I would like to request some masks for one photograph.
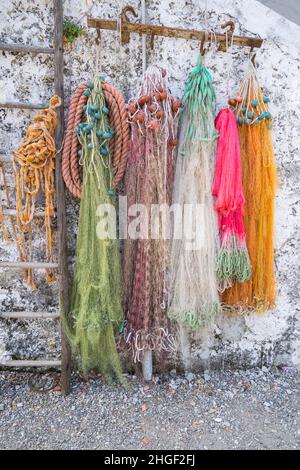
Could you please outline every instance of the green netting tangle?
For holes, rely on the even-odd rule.
[[[115,333],[122,323],[121,290],[119,248],[118,239],[98,239],[96,228],[100,219],[96,214],[97,209],[100,204],[111,204],[115,207],[115,194],[111,187],[113,173],[108,144],[113,132],[109,125],[107,116],[108,112],[103,95],[100,79],[96,79],[94,83],[90,83],[88,94],[89,98],[85,110],[85,122],[81,123],[77,130],[78,137],[82,147],[80,156],[83,167],[83,180],[77,240],[75,269],[71,299],[71,319],[66,328],[72,350],[78,359],[80,368],[84,375],[88,374],[89,370],[93,369],[102,373],[107,380],[111,380],[115,376],[124,383],[115,341]]]

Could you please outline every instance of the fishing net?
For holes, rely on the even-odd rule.
[[[258,82],[255,69],[251,64],[242,85],[240,92],[242,101],[236,105],[236,112],[238,124],[243,176],[243,188],[246,201],[245,212],[245,224],[248,250],[252,267],[252,275],[250,279],[242,284],[236,283],[229,289],[224,292],[222,299],[223,303],[248,309],[252,308],[258,311],[263,311],[275,305],[276,293],[274,263],[273,232],[274,228],[274,202],[277,180],[273,144],[272,146],[271,126],[272,118],[269,109],[269,96],[264,96]]]
[[[66,327],[67,334],[73,351],[78,358],[80,368],[86,376],[90,369],[99,370],[108,381],[114,376],[124,383],[114,336],[117,328],[121,326],[122,318],[119,246],[117,238],[98,238],[97,225],[101,219],[97,216],[100,204],[107,204],[111,207],[115,208],[115,193],[112,189],[113,171],[108,145],[114,131],[110,128],[107,115],[109,111],[105,102],[100,80],[96,79],[89,93],[86,111],[86,119],[77,129],[79,140],[82,146],[80,160],[83,167],[83,179],[77,240],[75,270],[72,291],[70,312],[71,320]]]
[[[195,236],[196,245],[191,245],[191,238],[184,233],[178,238],[174,237],[172,244],[170,267],[170,282],[169,317],[181,324],[196,329],[202,326],[218,312],[219,306],[216,276],[216,251],[218,239],[217,220],[213,205],[213,199],[211,191],[215,163],[216,141],[218,134],[214,126],[215,100],[215,94],[210,73],[203,65],[201,56],[197,67],[192,71],[187,82],[184,98],[184,108],[181,115],[180,124],[179,144],[175,178],[173,203],[178,203],[185,211],[189,209],[184,205],[191,205],[193,213],[187,215],[187,219],[193,223],[192,231]]]
[[[144,350],[153,350],[160,358],[175,348],[174,340],[166,313],[167,305],[168,289],[166,276],[169,262],[169,252],[170,236],[165,236],[163,231],[166,226],[166,220],[162,219],[156,239],[150,229],[153,221],[151,209],[156,205],[170,205],[172,196],[175,158],[175,150],[177,143],[177,121],[178,111],[181,103],[174,101],[168,90],[165,72],[157,67],[149,67],[143,77],[142,83],[137,100],[132,100],[129,104],[129,115],[131,127],[131,142],[125,180],[128,208],[137,203],[143,205],[149,217],[149,223],[145,223],[146,233],[142,232],[137,239],[128,238],[124,244],[123,270],[124,274],[124,308],[126,315],[125,340],[132,350],[134,362],[142,360]],[[132,224],[133,218],[129,216],[128,222]]]
[[[218,214],[218,220],[220,239],[220,246],[217,255],[217,276],[219,284],[219,290],[223,290],[227,287],[231,286],[234,281],[243,282],[250,277],[251,273],[250,261],[246,244],[246,237],[243,218],[244,213],[245,201],[242,184],[242,173],[240,155],[240,150],[236,118],[232,110],[228,109],[222,109],[217,116],[215,123],[216,128],[219,132],[216,166],[212,192],[215,197],[215,208]]]

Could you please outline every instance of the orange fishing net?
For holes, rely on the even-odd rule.
[[[226,304],[235,305],[240,304],[243,308],[252,307],[258,311],[263,311],[275,305],[276,294],[274,264],[273,232],[274,222],[274,201],[277,179],[271,132],[271,115],[268,109],[269,97],[264,96],[258,84],[254,68],[244,81],[241,90],[241,99],[237,102],[236,112],[239,125],[239,135],[243,176],[243,188],[246,201],[245,210],[245,217],[246,239],[252,267],[252,277],[244,283],[237,283],[225,291],[221,300]]]
[[[51,263],[53,256],[53,244],[51,226],[51,217],[54,213],[53,200],[53,195],[55,191],[54,176],[56,150],[55,141],[55,132],[58,121],[56,110],[61,104],[61,99],[57,96],[53,96],[50,101],[49,108],[42,110],[38,115],[34,117],[34,122],[29,126],[19,149],[13,153],[13,159],[15,183],[18,233],[16,240],[19,250],[21,261],[30,261],[31,257],[32,223],[35,211],[37,194],[43,193],[45,198],[44,221],[45,225],[46,239],[45,260]],[[24,273],[27,281],[30,287],[34,288],[35,286],[32,275],[32,269],[27,269]],[[49,283],[54,279],[54,275],[51,270],[47,269],[46,278]]]

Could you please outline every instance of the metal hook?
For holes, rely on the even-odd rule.
[[[97,27],[96,30],[96,37],[95,41],[97,45],[99,45],[101,40],[101,32],[100,27]]]
[[[229,33],[233,34],[235,30],[235,25],[234,21],[230,20],[228,20],[228,21],[221,25],[219,26],[223,29],[224,29],[229,26],[229,29],[227,29],[227,33]]]
[[[121,44],[125,44],[129,43],[130,35],[130,34],[126,29],[126,23],[130,23],[130,21],[128,17],[128,13],[131,13],[137,19],[138,15],[135,10],[131,5],[126,5],[121,11],[120,17],[121,29]]]
[[[228,21],[220,25],[221,28],[224,29],[228,27],[230,28],[225,31],[226,37],[227,39],[227,35],[233,37],[233,36],[235,29],[235,25],[234,21],[230,20],[228,20]],[[219,51],[226,52],[227,48],[227,44],[225,43],[229,42],[227,40],[224,44],[224,41],[220,42],[218,50]]]
[[[253,53],[254,48],[252,47],[251,47],[249,55],[250,55],[250,59],[255,69],[256,67],[256,60],[255,62],[256,57],[256,53]]]
[[[204,33],[204,37],[202,37],[200,44],[200,52],[201,56],[204,56],[208,49],[209,48],[205,47],[205,44],[208,40],[208,33],[206,30]]]
[[[150,38],[150,47],[152,51],[154,49],[154,45],[155,35],[152,34]]]
[[[126,5],[121,11],[121,16],[122,20],[126,22],[130,22],[129,17],[128,19],[127,13],[130,12],[136,19],[138,16],[138,15],[135,10],[131,5]]]

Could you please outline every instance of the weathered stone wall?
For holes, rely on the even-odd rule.
[[[236,34],[258,34],[267,39],[257,55],[258,71],[261,83],[271,98],[271,105],[274,118],[274,141],[280,184],[276,200],[276,267],[278,290],[277,308],[261,316],[248,316],[237,318],[218,317],[214,325],[193,337],[193,367],[246,367],[276,363],[300,364],[300,345],[298,307],[298,284],[299,260],[296,245],[299,234],[299,192],[300,88],[299,58],[300,28],[253,0],[207,2],[209,10],[204,14],[205,0],[147,0],[147,20],[153,23],[192,28],[205,28],[205,16],[208,27],[215,28],[227,19],[236,21]],[[53,88],[53,58],[42,55],[34,56],[0,52],[0,100],[47,101]],[[50,45],[52,40],[52,0],[9,0],[0,2],[0,41],[39,45]],[[54,355],[59,347],[59,332],[52,322],[43,320],[22,322],[0,320],[0,353],[17,358],[42,357]],[[102,67],[108,78],[129,98],[135,94],[141,75],[141,39],[136,34],[125,47],[120,46],[117,33],[102,32]],[[0,310],[55,310],[57,306],[57,285],[47,286],[41,273],[36,276],[40,287],[32,293],[24,284],[21,273],[2,269],[0,273]],[[186,76],[196,62],[199,46],[197,42],[155,37],[155,49],[148,48],[147,64],[158,64],[168,69],[170,89],[175,96],[181,97]],[[226,103],[228,95],[237,91],[247,65],[249,50],[233,47],[229,53],[210,52],[207,57],[207,66],[213,74],[219,108]],[[76,43],[72,49],[65,52],[65,76],[66,104],[77,83],[93,76],[96,50],[93,38],[96,31],[90,31],[87,36]],[[0,109],[0,151],[8,151],[16,147],[33,114],[29,111],[4,110]],[[70,245],[70,267],[72,269],[78,207],[78,203],[68,198],[68,225]],[[124,1],[105,1],[96,2],[92,14],[114,19]],[[77,20],[81,18],[83,1],[68,0],[64,2],[65,16]],[[1,260],[17,260],[15,246],[1,242],[0,254]],[[34,240],[36,259],[44,252],[41,226]],[[129,2],[135,7],[139,7],[139,0]]]

